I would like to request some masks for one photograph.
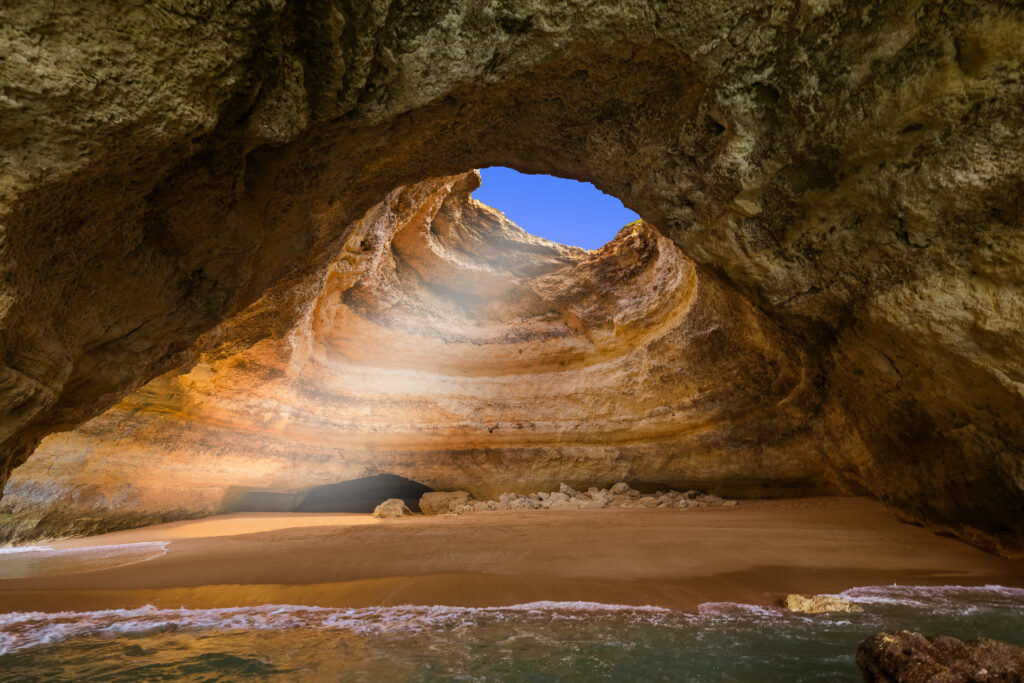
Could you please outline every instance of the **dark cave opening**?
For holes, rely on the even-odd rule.
[[[312,513],[342,512],[351,513],[370,513],[383,501],[392,498],[401,498],[412,511],[419,512],[419,497],[433,489],[415,481],[399,476],[385,473],[361,478],[296,490],[255,489],[250,487],[231,486],[225,494],[220,513],[250,512],[289,512]]]

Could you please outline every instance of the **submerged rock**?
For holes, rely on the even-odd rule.
[[[378,518],[396,518],[413,514],[403,500],[399,499],[388,499],[376,507],[371,516]]]
[[[790,594],[785,598],[784,605],[787,610],[800,613],[815,614],[834,612],[863,613],[863,608],[852,601],[833,595],[822,595],[806,596],[798,594]]]
[[[863,641],[857,648],[856,661],[867,683],[1018,683],[1024,680],[1024,648],[987,638],[966,641],[944,636],[927,636],[912,631],[900,631],[893,633],[879,633]]]

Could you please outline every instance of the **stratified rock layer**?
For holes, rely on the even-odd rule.
[[[385,472],[406,477],[440,490],[463,489],[482,499],[507,491],[549,490],[566,480],[584,487],[626,480],[740,496],[781,496],[835,491],[824,450],[845,448],[825,425],[818,367],[768,318],[680,253],[673,243],[640,221],[625,227],[612,243],[593,253],[531,237],[495,211],[469,198],[479,179],[473,174],[429,181],[396,192],[358,223],[338,258],[325,271],[276,298],[262,300],[209,335],[208,349],[189,371],[165,374],[74,432],[51,436],[9,482],[4,499],[11,512],[3,536],[22,539],[80,531],[86,519],[95,529],[227,510],[240,489],[289,492]]]
[[[589,180],[620,197],[696,262],[725,278],[791,335],[825,368],[826,414],[849,417],[866,448],[829,453],[836,470],[910,518],[1010,554],[1024,550],[1024,194],[1024,71],[1024,14],[1016,2],[935,3],[876,0],[652,2],[601,0],[586,6],[540,0],[424,2],[266,1],[43,4],[21,0],[0,7],[0,312],[0,480],[28,457],[45,434],[78,426],[147,381],[193,357],[196,338],[263,295],[274,298],[325,267],[339,252],[354,221],[398,186],[495,164]]]

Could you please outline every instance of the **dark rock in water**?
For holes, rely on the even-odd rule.
[[[944,636],[926,636],[912,631],[901,631],[893,633],[878,633],[859,644],[856,661],[868,683],[879,682],[907,683],[1012,682],[1024,681],[1024,648],[987,638],[966,641]]]
[[[373,476],[312,488],[294,509],[295,512],[371,512],[383,501],[393,498],[401,499],[412,511],[419,511],[419,500],[422,495],[433,490],[419,483],[393,474],[381,474]]]

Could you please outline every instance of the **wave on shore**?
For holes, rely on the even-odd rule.
[[[0,655],[86,636],[108,639],[120,636],[146,636],[160,633],[304,630],[343,631],[360,636],[440,631],[451,632],[486,624],[542,621],[548,624],[555,622],[610,622],[671,629],[698,630],[763,626],[766,621],[783,630],[807,623],[829,628],[856,624],[872,629],[884,627],[894,614],[922,619],[991,612],[1024,606],[1024,589],[995,586],[972,587],[954,586],[894,586],[857,587],[839,594],[868,608],[864,615],[796,615],[779,608],[730,603],[704,603],[696,614],[676,612],[661,607],[620,605],[585,602],[536,602],[510,606],[477,608],[445,606],[383,606],[363,608],[334,608],[294,605],[269,605],[215,609],[159,608],[149,605],[140,608],[74,612],[19,612],[0,614]]]
[[[166,553],[169,542],[163,541],[144,542],[75,548],[54,548],[46,546],[25,546],[0,549],[0,579],[25,578],[112,568],[153,559]]]

